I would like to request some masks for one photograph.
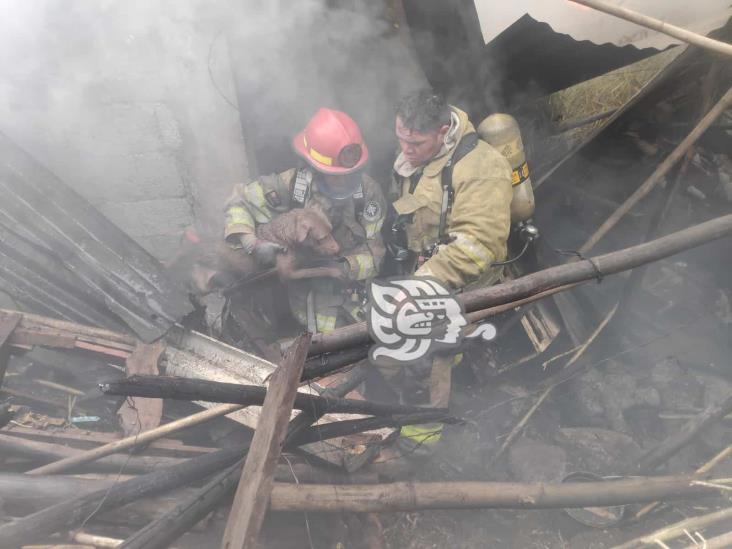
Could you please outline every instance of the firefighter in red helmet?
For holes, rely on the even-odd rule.
[[[345,280],[315,279],[293,283],[290,288],[290,302],[293,313],[299,322],[313,332],[327,332],[333,330],[338,322],[346,323],[361,319],[360,301],[345,291],[346,287],[375,276],[385,253],[380,233],[386,209],[386,203],[380,186],[362,171],[368,159],[368,150],[358,126],[346,113],[321,107],[310,120],[304,129],[293,138],[292,145],[295,151],[304,161],[302,166],[262,177],[255,181],[236,185],[226,207],[225,238],[230,245],[253,255],[261,266],[271,265],[280,249],[277,244],[256,239],[256,225],[267,223],[277,215],[295,208],[317,208],[327,216],[333,227],[333,235],[338,243],[342,254],[341,263]]]

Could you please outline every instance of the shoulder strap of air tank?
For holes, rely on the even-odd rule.
[[[294,180],[291,185],[291,192],[290,203],[293,208],[303,208],[308,197],[313,176],[311,171],[306,168],[301,168],[296,170],[294,177]]]
[[[454,191],[452,183],[452,175],[455,164],[459,161],[477,146],[479,138],[476,132],[471,132],[464,135],[457,145],[453,154],[446,164],[441,173],[441,183],[443,194],[441,208],[439,231],[439,238],[441,242],[447,238],[446,230],[447,218],[451,210],[454,199]]]

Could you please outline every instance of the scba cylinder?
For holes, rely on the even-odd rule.
[[[535,205],[533,190],[519,126],[515,118],[505,113],[496,113],[485,118],[478,127],[478,133],[481,138],[502,153],[508,160],[512,168],[513,196],[511,207],[511,218],[513,223],[529,220],[534,213]]]

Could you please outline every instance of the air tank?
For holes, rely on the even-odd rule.
[[[528,167],[526,161],[522,139],[518,123],[514,117],[504,113],[497,113],[489,116],[482,121],[477,130],[480,138],[490,144],[506,157],[512,167],[513,196],[511,207],[511,218],[513,224],[530,219],[534,212],[535,204],[533,190]]]

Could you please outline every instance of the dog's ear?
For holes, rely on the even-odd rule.
[[[318,209],[308,210],[314,226],[319,223],[328,233],[332,232],[332,225],[329,219],[325,213]]]
[[[296,239],[298,243],[302,243],[306,241],[313,226],[312,221],[309,216],[300,216],[297,218],[296,233]]]

